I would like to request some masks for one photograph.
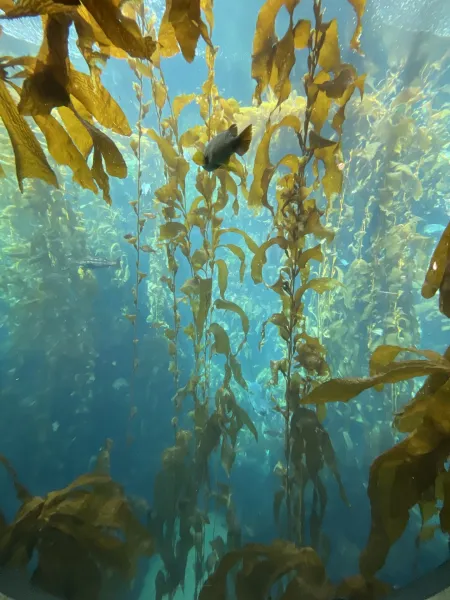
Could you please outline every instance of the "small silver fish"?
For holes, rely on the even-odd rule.
[[[121,261],[119,257],[116,261],[111,261],[106,259],[95,257],[90,257],[85,259],[77,261],[74,261],[77,265],[85,269],[91,270],[95,269],[104,268],[112,268],[119,269],[121,266]]]
[[[225,131],[220,133],[216,136],[207,144],[204,153],[199,151],[194,154],[193,159],[196,164],[203,167],[206,171],[211,172],[219,168],[227,168],[228,162],[234,153],[236,153],[242,156],[248,151],[252,137],[252,125],[247,126],[238,136],[237,125],[233,124]]]

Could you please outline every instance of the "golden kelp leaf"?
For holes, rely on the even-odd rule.
[[[197,271],[204,267],[204,266],[209,259],[209,255],[205,249],[204,248],[200,248],[195,251],[192,256],[192,264],[195,271]]]
[[[230,354],[229,361],[230,359],[230,366],[235,380],[243,389],[247,390],[248,388],[247,384],[242,374],[242,369],[241,365],[238,360],[234,355]],[[256,434],[256,440],[257,438],[257,432]],[[247,417],[248,419],[248,414]]]
[[[185,226],[181,223],[173,221],[174,222],[169,222],[164,224],[160,226],[160,231],[159,240],[172,240],[180,235],[187,236],[187,230]]]
[[[246,338],[249,331],[249,320],[243,309],[233,302],[219,299],[215,300],[215,308],[221,309],[233,312],[239,315],[241,320],[242,328],[245,338]]]
[[[110,191],[109,180],[107,174],[111,176],[124,179],[127,175],[127,166],[119,150],[112,140],[101,131],[96,128],[78,114],[76,114],[77,117],[87,130],[92,138],[94,150],[92,169],[92,173],[96,182],[102,191],[104,200],[111,206],[112,200],[110,196]],[[103,160],[106,166],[106,173],[103,166]]]
[[[419,431],[376,458],[370,470],[368,493],[371,505],[371,529],[368,542],[360,557],[360,571],[363,576],[370,580],[384,564],[390,548],[402,535],[409,521],[409,512],[411,508],[423,499],[423,495],[434,485],[442,465],[446,459],[450,450],[449,439],[433,435],[433,447],[428,451],[421,454],[412,456],[409,452],[410,440],[416,435],[422,435]]]
[[[152,86],[154,91],[155,99],[155,104],[161,111],[164,106],[167,98],[167,89],[164,83],[160,80],[153,78],[152,82]]]
[[[6,174],[2,165],[0,163],[0,178],[6,178]],[[242,280],[241,281],[242,283]]]
[[[299,50],[306,48],[308,46],[309,36],[310,38],[311,25],[310,21],[300,19],[296,24],[294,28],[294,40],[295,48]]]
[[[214,343],[212,347],[212,351],[220,354],[224,354],[225,356],[229,356],[231,351],[230,346],[228,335],[221,325],[216,323],[212,323],[209,328],[209,332],[214,336]]]
[[[201,0],[201,8],[202,10],[205,14],[209,27],[209,32],[211,36],[214,26],[213,1],[213,0]]]
[[[290,74],[295,62],[294,30],[291,18],[287,31],[284,36],[276,45],[269,82],[272,89],[277,99],[277,107],[289,97],[291,90]],[[294,0],[294,2],[289,2],[293,9],[298,0]]]
[[[214,52],[214,48],[209,36],[207,28],[201,17],[200,6],[200,0],[191,0],[187,3],[186,0],[172,0],[167,8],[168,12],[168,20],[172,26],[178,43],[185,59],[190,63],[194,60],[196,48],[200,34]]]
[[[131,135],[131,129],[125,114],[100,81],[96,81],[90,76],[70,68],[69,75],[69,79],[68,90],[95,118],[105,128],[110,129],[116,133],[127,136]]]
[[[80,6],[74,18],[74,22],[78,38],[77,44],[82,54],[90,68],[95,68],[97,62],[100,58],[96,49],[96,45],[100,49],[100,53],[106,57],[110,56],[115,58],[124,59],[128,58],[128,53],[114,45],[84,6]],[[139,72],[142,65],[141,61],[136,61],[133,65],[135,69]],[[150,77],[151,73],[144,66],[145,75]]]
[[[363,391],[372,388],[379,384],[392,383],[396,383],[402,381],[406,381],[412,378],[427,376],[436,373],[450,373],[450,369],[445,367],[441,364],[426,360],[413,360],[409,361],[399,361],[387,365],[383,373],[372,377],[362,378],[352,378],[332,379],[320,385],[302,399],[302,403],[309,404],[320,404],[326,402],[340,401],[347,402],[358,395]]]
[[[68,68],[69,64],[68,53],[68,44],[69,28],[72,22],[71,18],[62,14],[55,16],[43,17],[44,27],[44,38],[37,59],[34,71],[23,83],[20,101],[18,105],[19,112],[24,115],[49,115],[54,107],[67,106],[71,103],[67,89],[68,83]]]
[[[398,355],[403,352],[407,352],[421,355],[427,359],[450,369],[450,362],[448,361],[437,352],[429,350],[420,350],[416,348],[412,348],[390,345],[381,345],[375,349],[371,356],[369,364],[369,371],[370,377],[383,371],[386,366],[394,361]]]
[[[80,151],[83,157],[86,159],[92,150],[93,144],[92,138],[83,124],[76,116],[72,110],[61,106],[58,111],[68,133],[75,144]]]
[[[13,147],[15,159],[16,172],[19,188],[23,193],[23,179],[28,178],[39,178],[51,185],[58,187],[58,183],[55,174],[49,165],[40,144],[38,143],[25,119],[20,115],[15,103],[8,91],[7,87],[4,81],[0,78],[0,116],[6,128]]]
[[[183,108],[193,101],[196,97],[196,94],[181,94],[183,95],[176,96],[173,101],[172,106],[173,111],[175,119],[179,119],[178,118]]]
[[[149,36],[142,36],[139,27],[135,21],[125,16],[120,9],[120,3],[115,0],[83,0],[83,4],[101,28],[109,40],[117,47],[125,51],[132,57],[151,60],[152,55],[156,48],[156,42]]]
[[[212,287],[212,278],[205,278],[199,280],[199,300],[198,309],[195,315],[195,322],[197,330],[197,334],[200,339],[203,334],[205,324],[209,311],[211,305]]]
[[[435,373],[428,377],[423,385],[411,401],[406,404],[395,416],[394,423],[397,429],[403,433],[411,433],[423,423],[425,417],[432,419],[436,412],[440,410],[442,415],[437,414],[440,420],[439,429],[442,429],[446,424],[448,411],[441,409],[445,406],[446,398],[448,398],[450,373]]]
[[[228,248],[241,262],[239,274],[240,280],[240,284],[241,282],[242,284],[245,273],[245,254],[243,250],[239,247],[233,244],[227,244],[222,247],[224,247]]]
[[[297,261],[297,265],[299,269],[305,268],[309,260],[315,260],[319,262],[323,262],[324,257],[321,249],[321,245],[319,244],[316,246],[308,249],[300,254],[299,260]]]
[[[290,24],[288,32],[288,36],[285,40],[285,50],[289,51],[290,57],[288,61],[289,65],[289,73],[292,67],[294,36],[292,29],[292,14],[299,0],[267,0],[259,11],[253,43],[252,60],[252,77],[257,83],[254,96],[259,106],[261,102],[261,95],[270,83],[275,56],[277,55],[278,43],[278,39],[275,30],[275,20],[280,8],[284,5],[290,14]],[[282,56],[282,51],[278,56],[278,65],[281,66]]]
[[[214,243],[218,243],[220,238],[223,234],[230,233],[235,233],[241,236],[244,240],[247,246],[251,252],[256,253],[259,247],[258,246],[247,233],[240,229],[236,228],[224,228],[226,229],[221,229],[213,235],[217,235],[217,239],[214,239]]]
[[[324,277],[326,278],[315,278],[310,280],[298,288],[296,292],[294,297],[296,306],[300,303],[303,295],[308,289],[312,289],[319,294],[329,291],[342,286],[342,285],[338,280]]]
[[[159,53],[164,57],[169,58],[179,53],[179,47],[174,29],[169,20],[169,16],[171,8],[172,0],[166,0],[166,8],[162,18],[159,30],[158,45]]]
[[[288,249],[288,243],[286,239],[282,237],[277,237],[268,240],[261,245],[255,252],[251,265],[251,275],[255,284],[263,282],[262,272],[263,268],[267,261],[266,255],[266,251],[272,246],[276,245],[283,249]]]
[[[448,260],[450,256],[450,221],[440,239],[433,253],[421,292],[422,296],[428,299],[434,296],[441,285],[444,275]]]
[[[0,18],[17,18],[43,15],[70,14],[75,14],[79,2],[76,0],[65,2],[56,2],[49,0],[19,0],[15,4],[8,1],[2,0],[4,3],[1,8],[5,11],[6,15],[1,17]]]
[[[180,140],[180,144],[184,147],[192,147],[199,142],[202,144],[206,143],[207,139],[206,131],[204,126],[197,125],[187,130],[181,135]]]
[[[314,126],[315,131],[319,133],[327,120],[332,103],[332,99],[328,97],[325,91],[321,91],[320,86],[330,81],[330,76],[326,71],[322,70],[317,74],[312,85],[311,83],[308,88],[308,95],[313,99],[315,94],[315,99],[312,105],[311,120]]]
[[[339,157],[341,150],[341,145],[339,141],[338,143],[319,147],[314,150],[314,154],[315,158],[323,162],[325,169],[325,174],[322,180],[323,189],[327,200],[330,200],[334,194],[340,194],[342,190],[343,178],[343,172],[340,166],[340,161]]]
[[[58,164],[69,166],[73,172],[73,180],[84,188],[89,189],[95,193],[98,191],[91,172],[86,162],[81,154],[72,141],[70,137],[58,121],[50,115],[44,116],[34,116],[35,120],[45,137],[49,152]]]
[[[351,40],[351,48],[357,51],[361,54],[360,45],[360,40],[362,29],[362,18],[365,10],[366,4],[366,0],[348,0],[354,9],[357,17],[357,25]]]
[[[320,30],[325,33],[325,40],[319,54],[319,65],[327,72],[336,71],[341,63],[338,36],[338,27],[337,20],[333,19],[331,22],[322,24]]]
[[[175,170],[177,166],[177,162],[179,157],[169,140],[159,136],[153,129],[147,129],[143,131],[145,131],[157,144],[165,162],[171,169]]]
[[[263,205],[273,212],[272,208],[268,203],[267,198],[268,188],[272,177],[275,171],[275,167],[270,163],[270,142],[275,131],[282,127],[291,127],[297,134],[300,130],[301,122],[295,115],[287,115],[278,123],[270,126],[270,122],[266,125],[266,129],[256,151],[253,174],[254,176],[250,190],[248,200],[248,206],[259,211]]]
[[[228,282],[228,269],[227,265],[224,260],[220,259],[215,261],[215,265],[218,269],[218,282],[220,294],[223,299],[227,288]]]

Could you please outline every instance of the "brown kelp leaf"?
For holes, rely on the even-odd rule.
[[[301,253],[297,263],[298,268],[301,269],[305,268],[309,260],[315,260],[319,262],[323,262],[324,258],[321,248],[320,244],[306,250]]]
[[[362,31],[362,18],[365,10],[366,4],[366,0],[347,0],[353,7],[357,17],[357,25],[351,40],[351,48],[362,54],[360,47],[360,39]]]
[[[1,17],[0,18],[15,18],[44,15],[69,14],[75,14],[77,8],[80,3],[78,0],[72,0],[57,2],[49,0],[19,0],[15,4],[8,1],[3,0],[2,10],[5,10],[6,15]]]
[[[96,182],[103,193],[103,198],[108,205],[112,205],[108,175],[123,179],[127,177],[127,166],[122,155],[112,140],[101,131],[85,120],[73,109],[76,116],[88,131],[92,139],[94,148],[92,168],[92,173]],[[106,167],[106,173],[103,164],[103,160]]]
[[[23,179],[28,178],[38,178],[43,180],[49,184],[58,187],[56,176],[50,167],[43,151],[33,134],[29,126],[25,120],[20,114],[13,99],[9,93],[6,83],[0,78],[0,116],[6,128],[13,147],[15,159],[16,172],[19,188],[23,192]]]
[[[300,19],[296,24],[294,28],[294,39],[295,49],[299,50],[307,48],[310,35],[311,27],[311,22],[307,20]]]
[[[236,228],[225,228],[218,231],[214,233],[214,244],[218,243],[221,236],[227,233],[235,233],[241,236],[244,240],[247,246],[252,253],[254,253],[258,250],[258,246],[247,233],[240,229]]]
[[[436,373],[450,373],[450,369],[441,364],[428,360],[411,360],[394,362],[386,366],[383,373],[372,377],[362,378],[352,378],[332,379],[320,385],[313,390],[302,399],[302,403],[309,404],[309,403],[318,404],[326,402],[340,401],[347,402],[358,395],[363,391],[380,384],[391,383],[408,380],[412,378],[426,376]]]
[[[235,415],[239,422],[239,425],[245,425],[253,435],[256,441],[258,441],[258,433],[256,428],[253,422],[250,418],[247,412],[241,407],[237,404],[234,405],[233,411]]]
[[[360,571],[365,578],[370,579],[384,564],[390,548],[402,535],[408,523],[410,509],[422,499],[425,492],[433,486],[450,450],[450,439],[434,435],[432,445],[428,451],[415,455],[410,455],[409,448],[413,437],[421,435],[420,428],[416,433],[379,456],[372,465],[370,471],[368,492],[371,506],[371,529],[368,542],[360,557]]]
[[[270,163],[270,144],[272,137],[277,130],[282,127],[291,127],[297,133],[300,131],[301,123],[297,116],[291,115],[287,115],[278,123],[270,126],[270,122],[266,125],[266,129],[256,151],[253,174],[254,176],[250,190],[248,200],[248,206],[258,212],[264,206],[272,212],[274,211],[268,202],[267,197],[269,185],[275,171],[275,167]]]
[[[330,98],[337,99],[342,97],[348,88],[356,79],[356,72],[354,68],[350,66],[345,66],[334,79],[318,84],[319,90],[324,91],[327,97]]]
[[[267,263],[266,253],[269,248],[276,245],[283,249],[288,249],[288,242],[285,238],[281,237],[277,237],[268,240],[261,245],[255,252],[251,265],[251,275],[254,283],[261,283],[263,280],[262,274],[263,266]]]
[[[441,285],[443,280],[445,271],[450,254],[450,221],[440,239],[433,253],[421,292],[423,297],[428,299],[434,296]]]
[[[55,16],[43,16],[44,28],[44,38],[38,54],[34,71],[23,83],[20,101],[18,105],[19,112],[24,115],[49,115],[54,107],[67,106],[71,103],[67,89],[68,85],[68,69],[69,65],[68,52],[68,44],[69,28],[72,22],[71,18],[62,14]]]
[[[396,417],[395,423],[399,425],[399,429],[403,432],[408,431],[413,431],[422,426],[433,424],[436,433],[450,435],[450,415],[448,399],[450,392],[450,382],[449,384],[450,372],[443,376],[440,374],[430,376],[411,402],[408,403]],[[415,441],[411,443],[410,450],[411,453],[419,453],[423,452],[423,440],[419,440],[419,444]]]
[[[242,328],[244,335],[244,339],[241,343],[239,349],[240,349],[245,342],[249,331],[249,320],[244,310],[236,304],[230,301],[218,299],[214,303],[216,308],[224,310],[233,312],[239,315],[241,320]]]
[[[207,28],[201,17],[200,0],[171,0],[166,5],[166,9],[168,16],[168,21],[172,25],[176,39],[180,47],[185,60],[191,62],[194,60],[196,48],[200,35],[214,52],[214,48],[209,36]],[[165,43],[160,37],[160,42]]]
[[[241,365],[235,355],[230,354],[230,366],[235,380],[243,389],[247,390],[248,388],[247,384],[242,374],[242,369]]]
[[[61,126],[59,122],[50,115],[43,116],[35,116],[34,119],[44,135],[47,143],[48,150],[57,163],[63,165],[67,165],[73,172],[73,180],[84,188],[89,189],[95,193],[98,191],[91,172],[85,160],[82,155],[76,147],[65,129]]]
[[[0,454],[0,461],[3,465],[6,470],[13,481],[13,484],[16,491],[16,495],[18,500],[23,503],[30,501],[32,498],[32,496],[28,490],[21,484],[19,480],[16,472],[9,461],[4,455]]]
[[[325,174],[322,180],[323,189],[327,200],[330,200],[334,194],[340,194],[342,190],[343,180],[343,172],[341,166],[341,145],[339,141],[338,143],[332,143],[318,147],[314,151],[315,158],[323,162],[325,169]]]
[[[292,14],[299,0],[267,0],[259,11],[253,43],[252,60],[252,77],[257,83],[254,96],[259,106],[261,102],[261,95],[270,83],[274,66],[277,72],[281,68],[282,76],[275,75],[273,82],[275,87],[279,81],[279,99],[283,96],[290,85],[285,77],[287,71],[290,72],[295,61],[294,48],[294,32],[292,20]],[[287,33],[280,43],[275,31],[275,21],[277,15],[283,4],[289,13],[290,21]],[[282,66],[283,52],[287,52],[286,66]],[[284,50],[277,51],[281,43]],[[275,65],[275,56],[278,57]]]
[[[242,248],[233,244],[227,244],[221,247],[228,248],[241,262],[239,273],[240,283],[242,283],[244,278],[245,272],[245,254]]]
[[[100,124],[106,128],[111,130],[118,134],[127,136],[131,135],[131,129],[127,119],[123,111],[104,86],[98,81],[85,74],[70,68],[68,89],[71,95],[75,97]]]
[[[224,354],[225,356],[229,356],[231,351],[230,347],[230,343],[228,335],[221,325],[216,323],[212,323],[209,328],[209,332],[214,336],[214,343],[212,347],[213,352],[220,354]]]
[[[227,265],[224,260],[218,259],[214,263],[218,270],[218,282],[220,294],[223,299],[227,288],[228,282],[228,269]]]
[[[222,440],[221,455],[221,463],[228,477],[230,477],[231,472],[233,464],[235,459],[236,453],[234,449],[228,441],[224,435]]]
[[[178,222],[172,221],[164,224],[160,226],[160,231],[159,240],[172,240],[177,237],[181,235],[183,236],[187,235],[187,229],[183,224]]]
[[[58,111],[69,135],[85,159],[87,158],[92,150],[93,144],[92,138],[83,124],[76,116],[72,110],[61,106]]]
[[[381,345],[375,349],[371,356],[369,364],[369,372],[370,376],[376,375],[381,372],[383,372],[385,367],[394,361],[400,353],[405,352],[417,354],[423,356],[429,360],[448,368],[450,368],[450,362],[443,357],[437,352],[429,350],[422,350],[415,348],[410,348],[392,345]]]
[[[151,60],[152,55],[156,48],[156,42],[149,36],[142,36],[138,24],[132,19],[125,16],[121,11],[120,4],[117,0],[83,0],[83,4],[104,32],[108,39],[117,47],[125,51],[132,57]]]

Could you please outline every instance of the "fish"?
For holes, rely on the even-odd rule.
[[[121,259],[119,258],[115,261],[113,261],[97,257],[89,257],[82,260],[72,261],[80,267],[89,270],[97,269],[102,268],[112,268],[119,269],[121,266]]]
[[[202,166],[206,171],[211,172],[219,168],[228,168],[228,163],[233,154],[236,153],[242,156],[248,151],[252,137],[252,124],[248,125],[239,135],[236,124],[232,124],[229,129],[216,135],[207,145],[204,152],[197,151],[193,157],[193,161],[200,166]]]

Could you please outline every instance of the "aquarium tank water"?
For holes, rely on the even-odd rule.
[[[441,0],[0,0],[0,593],[17,600],[367,600],[387,597],[449,561],[450,505],[450,2]]]

